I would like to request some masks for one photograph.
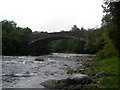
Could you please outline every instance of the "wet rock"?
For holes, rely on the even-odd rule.
[[[54,75],[54,73],[51,73],[51,75]]]
[[[64,66],[69,66],[66,64],[64,64]]]
[[[57,62],[51,61],[47,63],[49,64],[47,65],[51,64],[55,64]]]
[[[33,61],[29,61],[29,63],[33,63]]]
[[[60,89],[65,87],[67,85],[65,83],[59,80],[48,80],[46,81],[41,83],[41,85],[47,88],[56,89],[54,88],[59,88]]]
[[[73,71],[76,73],[82,73],[86,70],[84,68],[80,68],[79,70],[79,68]]]
[[[26,71],[25,74],[30,74],[30,72],[28,71]]]
[[[68,86],[75,85],[83,85],[88,84],[92,82],[92,80],[88,75],[80,74],[75,74],[69,78],[65,79],[57,80],[52,79],[54,80],[48,80],[44,82],[41,83],[41,85],[47,88],[48,88],[57,89],[55,88],[61,89],[62,88],[63,89],[67,87],[68,88],[70,87]]]
[[[70,77],[71,80],[76,83],[83,84],[88,84],[92,82],[92,80],[88,75],[82,74],[72,74],[74,75]]]
[[[103,76],[106,76],[107,74],[107,73],[103,71],[104,72],[100,72],[96,74],[93,78],[93,79],[97,79]]]
[[[9,74],[3,74],[3,76],[15,76],[15,74],[13,73]]]
[[[80,59],[76,59],[76,62],[80,61]]]
[[[47,76],[52,74],[52,72],[50,71],[46,71],[43,73]]]
[[[35,61],[44,61],[44,59],[38,58],[36,58]]]

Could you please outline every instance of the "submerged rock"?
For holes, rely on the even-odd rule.
[[[44,61],[44,59],[40,58],[36,58],[35,61]]]

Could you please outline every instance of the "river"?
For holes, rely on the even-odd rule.
[[[66,72],[69,68],[76,69],[81,66],[82,66],[81,62],[78,60],[80,57],[87,56],[91,56],[88,54],[73,54],[57,53],[53,53],[52,55],[34,56],[3,56],[2,59],[2,88],[44,88],[44,87],[40,85],[40,83],[50,79],[63,79],[68,77],[67,73]],[[35,58],[41,58],[45,60],[43,61],[35,61]]]

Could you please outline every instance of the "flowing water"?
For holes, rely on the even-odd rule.
[[[50,79],[63,79],[68,77],[67,73],[65,72],[70,68],[76,69],[81,66],[82,66],[81,62],[77,60],[78,57],[87,56],[89,56],[89,54],[73,54],[55,53],[51,54],[53,55],[36,56],[3,56],[2,59],[2,87],[5,88],[44,88],[44,87],[40,85],[40,83]],[[35,61],[35,58],[41,58],[45,60],[43,61]]]

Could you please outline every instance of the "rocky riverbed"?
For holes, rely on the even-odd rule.
[[[53,55],[35,56],[3,56],[2,59],[2,87],[5,88],[47,88],[45,87],[49,88],[45,85],[46,80],[47,82],[53,80],[53,82],[59,81],[62,82],[59,80],[65,81],[69,79],[67,78],[71,78],[68,80],[73,80],[73,77],[75,80],[76,76],[75,75],[79,76],[80,79],[80,74],[82,77],[82,74],[85,75],[85,70],[87,70],[87,67],[84,67],[83,63],[87,62],[88,63],[95,63],[92,61],[92,57],[95,55],[83,54],[73,54],[55,53],[51,54]],[[85,76],[88,78],[86,80],[91,82],[92,78],[91,80],[89,76]],[[73,75],[71,74],[76,73]],[[70,73],[67,72],[71,71],[70,72]]]

